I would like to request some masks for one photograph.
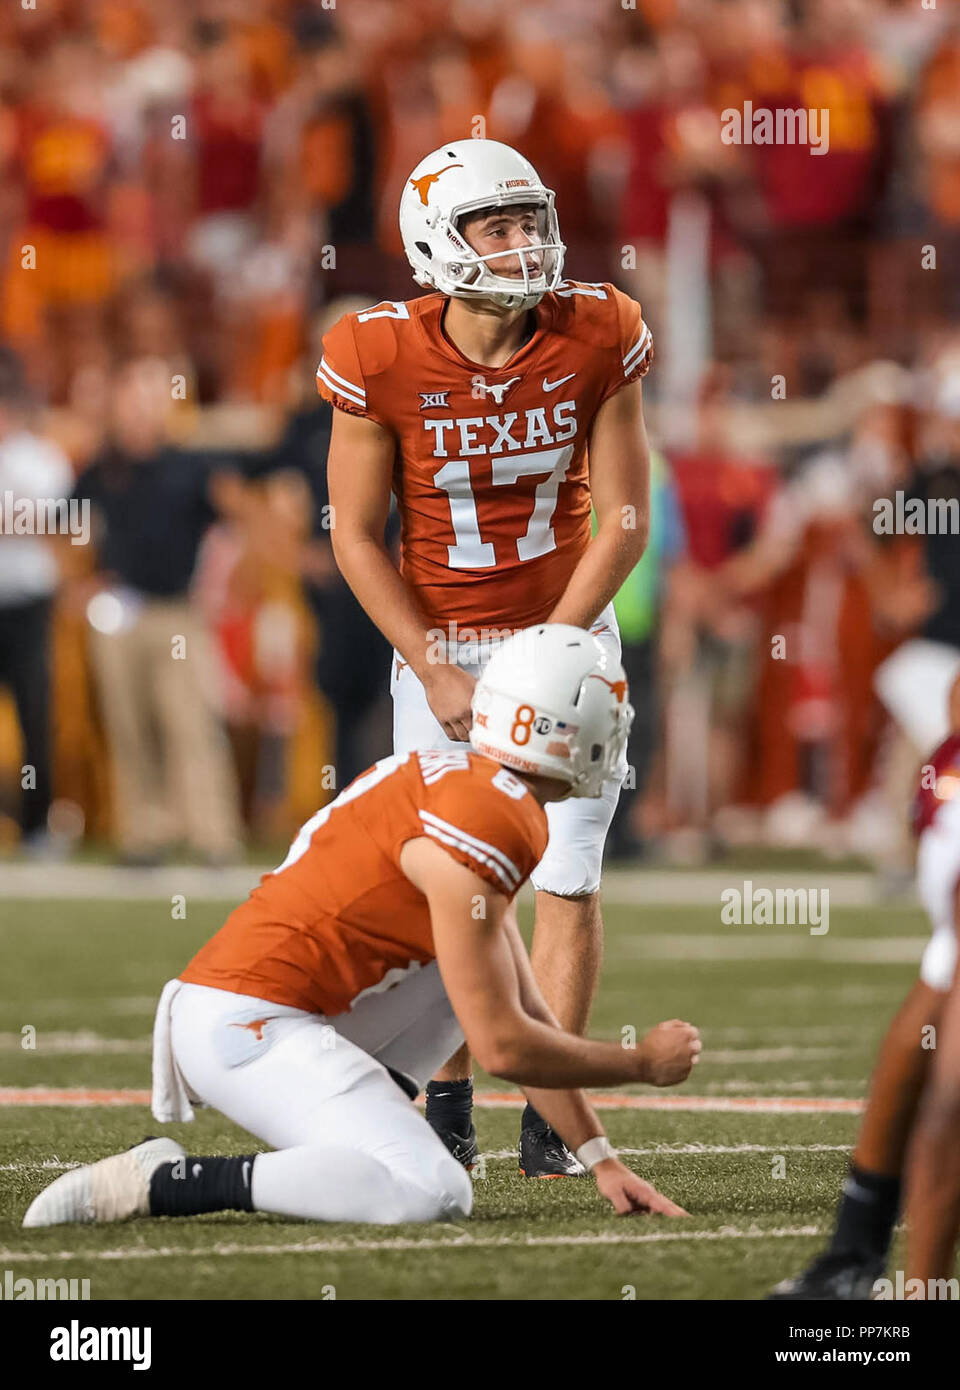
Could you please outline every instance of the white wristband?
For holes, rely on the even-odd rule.
[[[602,1160],[616,1157],[616,1153],[606,1135],[601,1135],[588,1140],[577,1150],[575,1155],[578,1161],[590,1172]]]

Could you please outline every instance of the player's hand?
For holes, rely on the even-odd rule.
[[[617,1159],[611,1158],[598,1163],[593,1171],[599,1192],[611,1203],[618,1214],[624,1215],[639,1212],[653,1213],[676,1217],[689,1215],[686,1211],[665,1197],[649,1184],[640,1178]]]
[[[698,1029],[693,1025],[680,1020],[672,1020],[658,1024],[645,1035],[638,1050],[642,1071],[641,1079],[649,1084],[660,1087],[674,1085],[686,1079],[699,1056],[702,1046]]]
[[[471,701],[476,682],[475,678],[454,663],[442,663],[431,667],[429,673],[424,679],[424,687],[429,706],[443,729],[447,737],[456,742],[468,742],[472,722]]]

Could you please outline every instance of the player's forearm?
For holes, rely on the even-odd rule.
[[[631,512],[626,514],[626,519],[637,521],[635,526],[626,527],[620,513],[613,514],[599,527],[573,572],[563,594],[549,617],[550,622],[568,623],[589,629],[614,597],[642,556],[647,544],[648,530],[646,513],[636,516]]]
[[[567,1033],[550,1024],[527,1018],[484,1055],[484,1050],[473,1049],[483,1065],[494,1074],[521,1086],[571,1090],[591,1086],[602,1087],[646,1081],[647,1077],[646,1059],[642,1048],[625,1049],[618,1044],[582,1038]]]
[[[358,535],[344,536],[332,533],[334,554],[341,573],[366,613],[391,644],[421,679],[427,664],[427,655],[430,643],[429,621],[393,563],[385,546],[372,537]]]
[[[543,1119],[560,1135],[569,1149],[574,1152],[590,1139],[603,1135],[605,1131],[589,1101],[581,1089],[565,1090],[547,1089],[525,1086],[523,1090],[529,1102]]]

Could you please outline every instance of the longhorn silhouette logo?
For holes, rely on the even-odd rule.
[[[410,184],[418,192],[422,206],[427,206],[429,190],[442,174],[453,168],[463,168],[462,164],[455,164],[446,166],[435,173],[429,173],[410,180]]]

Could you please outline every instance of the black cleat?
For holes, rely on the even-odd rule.
[[[567,1148],[558,1134],[550,1126],[539,1125],[522,1128],[518,1148],[518,1163],[521,1174],[527,1177],[538,1178],[580,1177],[586,1175],[586,1169]]]
[[[800,1275],[783,1280],[766,1297],[772,1301],[869,1301],[873,1299],[875,1281],[883,1276],[884,1264],[881,1260],[865,1258],[850,1253],[838,1254],[827,1252],[819,1257]]]
[[[453,1157],[469,1171],[475,1166],[479,1157],[479,1149],[475,1127],[471,1121],[466,1135],[460,1135],[449,1129],[433,1126],[435,1134],[444,1144]]]

